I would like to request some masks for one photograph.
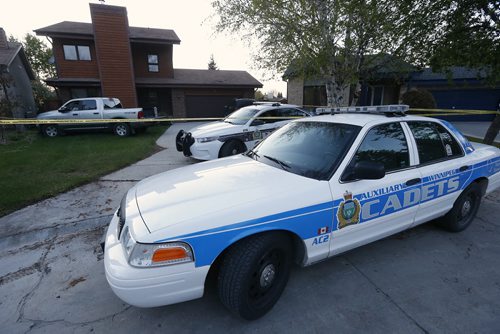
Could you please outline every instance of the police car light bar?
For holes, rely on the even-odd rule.
[[[316,111],[317,114],[326,113],[336,114],[337,113],[359,113],[382,114],[390,115],[399,114],[404,115],[409,109],[409,105],[380,105],[378,106],[361,106],[347,107],[325,108],[317,108]]]

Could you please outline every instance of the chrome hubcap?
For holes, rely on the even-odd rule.
[[[127,130],[125,126],[121,125],[120,125],[116,127],[116,132],[119,136],[123,136],[127,134]]]
[[[471,209],[472,205],[470,201],[471,200],[466,200],[468,201],[465,201],[462,207],[461,213],[462,217],[466,217],[469,213]]]
[[[51,137],[55,137],[57,134],[57,129],[54,127],[47,127],[45,131],[47,135],[47,136]]]
[[[270,286],[272,284],[276,274],[275,268],[273,264],[268,264],[262,271],[260,277],[260,285],[262,288],[266,288]]]

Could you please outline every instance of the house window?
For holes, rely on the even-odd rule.
[[[371,106],[381,105],[385,102],[383,101],[384,91],[384,86],[370,86],[369,89],[368,100]]]
[[[324,85],[320,85],[322,86],[305,86],[303,90],[303,103],[304,105],[315,106],[323,106],[327,104],[326,89]]]
[[[148,68],[149,72],[159,72],[159,68],[158,55],[154,54],[148,54]]]
[[[91,59],[90,47],[88,46],[74,45],[63,45],[64,55],[65,59],[68,60],[81,60],[90,61]]]

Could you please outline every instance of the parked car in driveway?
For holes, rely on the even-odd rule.
[[[269,311],[278,300],[287,283],[292,265],[307,266],[371,242],[436,219],[442,227],[452,232],[462,231],[470,225],[479,209],[482,197],[500,187],[500,150],[493,146],[471,143],[447,121],[404,114],[409,106],[377,106],[333,109],[333,114],[295,120],[277,130],[247,153],[188,166],[153,176],[138,183],[125,194],[108,228],[104,246],[105,274],[112,289],[124,302],[141,307],[152,307],[176,303],[202,297],[209,272],[215,275],[219,299],[229,310],[245,319],[256,319]],[[342,282],[332,282],[341,288]]]
[[[191,156],[196,159],[203,160],[210,160],[242,153],[252,148],[275,130],[286,124],[295,118],[306,117],[311,116],[307,112],[294,105],[275,103],[262,103],[256,102],[255,104],[241,108],[227,116],[223,120],[200,125],[192,129],[188,132],[180,130],[176,137],[176,148],[186,156]]]
[[[53,124],[43,124],[39,126],[40,130],[44,136],[54,137],[70,131],[105,130],[112,131],[117,135],[123,137],[146,129],[146,127],[152,123],[123,122],[117,123],[105,123],[93,122],[93,120],[106,119],[140,119],[145,118],[145,114],[142,108],[122,108],[120,100],[116,98],[94,97],[90,98],[84,98],[74,99],[67,102],[57,110],[42,113],[37,116],[37,120],[61,120],[68,121],[72,120],[79,121],[83,120],[86,121],[92,120],[92,122],[68,122]],[[153,117],[156,115],[147,115]]]

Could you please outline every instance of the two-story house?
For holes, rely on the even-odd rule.
[[[232,104],[234,98],[253,97],[255,88],[263,87],[261,83],[245,71],[173,69],[173,46],[180,43],[180,39],[173,30],[129,26],[126,7],[90,3],[91,23],[71,22],[66,21],[35,30],[35,34],[49,37],[52,42],[57,78],[46,79],[46,83],[56,88],[62,101],[78,97],[100,96],[117,97],[121,100],[124,107],[139,107],[149,108],[156,107],[161,115],[180,117],[216,117],[223,116],[225,111],[224,106]]]

